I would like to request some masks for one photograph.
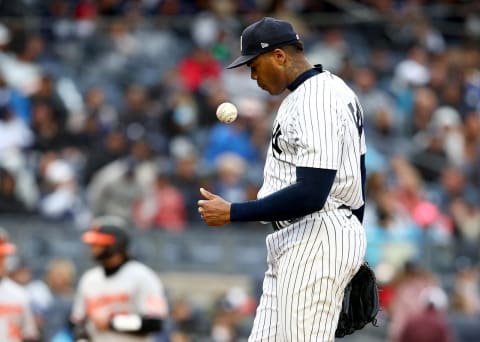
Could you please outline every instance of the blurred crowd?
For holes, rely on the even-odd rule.
[[[365,221],[369,246],[366,259],[375,269],[382,286],[382,302],[387,316],[402,311],[391,335],[398,340],[407,317],[420,313],[420,306],[404,304],[395,289],[406,284],[405,301],[419,304],[421,289],[443,285],[451,298],[457,313],[478,317],[480,306],[477,275],[480,235],[480,4],[474,1],[383,1],[367,0],[350,3],[351,8],[321,1],[190,0],[174,1],[166,0],[21,0],[0,2],[0,120],[0,214],[38,215],[45,219],[66,222],[73,227],[84,228],[93,216],[108,214],[122,216],[139,229],[163,229],[180,232],[201,222],[197,212],[198,189],[201,185],[231,201],[254,199],[262,180],[263,157],[271,132],[271,121],[281,98],[269,96],[250,80],[248,68],[225,70],[225,65],[239,54],[239,33],[248,24],[266,15],[290,20],[304,42],[308,59],[341,76],[357,93],[364,110],[367,145],[367,201]],[[419,265],[427,256],[424,244],[432,241],[438,246],[452,246],[457,262],[450,266],[456,277],[447,284],[438,274],[426,275]],[[229,126],[216,121],[215,108],[225,100],[237,104],[240,118]],[[443,307],[428,296],[422,295],[429,307]],[[404,282],[410,277],[421,280]],[[178,315],[186,314],[180,306]]]

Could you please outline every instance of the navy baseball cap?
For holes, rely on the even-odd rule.
[[[294,30],[291,24],[285,21],[269,17],[264,17],[264,18],[250,25],[244,29],[240,38],[240,44],[241,56],[227,66],[227,70],[238,67],[247,63],[259,55],[273,50],[277,48],[300,40],[298,35]]]
[[[82,234],[82,240],[87,244],[96,244],[106,246],[115,246],[121,249],[126,249],[128,246],[130,241],[130,237],[128,232],[126,222],[122,218],[115,216],[102,216],[95,219],[91,224],[88,231]]]

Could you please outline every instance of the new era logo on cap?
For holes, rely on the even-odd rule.
[[[234,68],[245,64],[254,58],[263,53],[274,50],[276,48],[287,45],[299,40],[298,34],[294,31],[292,25],[285,21],[268,17],[266,17],[256,22],[244,29],[240,38],[240,46],[241,56],[240,56],[226,68]]]

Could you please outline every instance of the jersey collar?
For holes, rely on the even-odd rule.
[[[291,91],[293,91],[301,84],[311,77],[323,72],[323,68],[321,64],[316,64],[318,65],[314,65],[314,68],[308,70],[299,75],[287,88]]]
[[[103,269],[106,277],[109,277],[117,273],[130,259],[128,257],[118,265],[113,267],[108,267],[102,266]]]

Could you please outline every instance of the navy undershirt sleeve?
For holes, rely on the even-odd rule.
[[[240,203],[232,203],[230,218],[232,222],[261,221],[275,221],[288,220],[298,218],[322,209],[330,192],[336,174],[336,170],[301,167],[296,167],[296,183],[261,199]]]
[[[365,195],[366,189],[365,191],[366,183],[366,172],[365,159],[365,155],[364,153],[361,157],[360,162],[361,171],[362,191],[362,196],[364,203],[360,208],[353,210],[352,211],[352,212],[358,219],[362,224],[363,222],[364,213],[365,205]]]

